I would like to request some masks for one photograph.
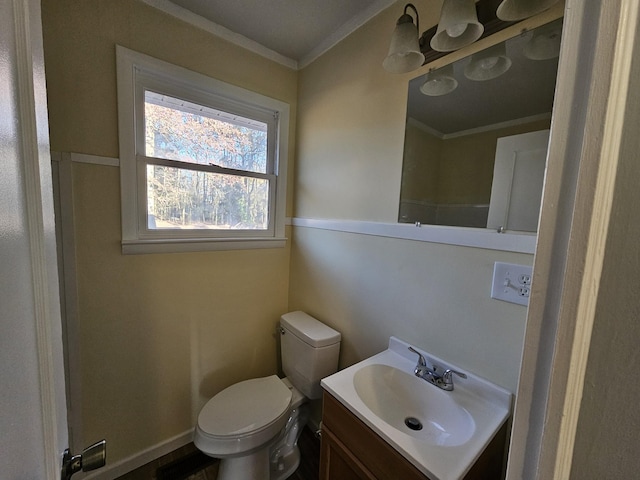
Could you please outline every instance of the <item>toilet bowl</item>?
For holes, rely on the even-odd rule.
[[[194,434],[194,443],[199,450],[208,455],[220,459],[217,480],[283,480],[289,477],[298,466],[300,457],[297,441],[308,416],[306,400],[320,397],[319,381],[337,370],[340,334],[303,312],[293,312],[281,316],[280,329],[283,370],[287,377],[282,379],[275,375],[241,381],[224,389],[208,401],[200,412]]]

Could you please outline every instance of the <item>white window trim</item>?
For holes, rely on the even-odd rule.
[[[285,233],[286,186],[288,150],[288,134],[291,108],[286,103],[212,78],[131,50],[118,45],[116,50],[121,190],[122,247],[123,254],[187,252],[195,251],[268,248],[284,247],[286,242]],[[141,231],[139,222],[141,205],[138,199],[139,182],[138,161],[136,155],[136,75],[151,76],[193,91],[211,92],[230,101],[253,105],[279,113],[278,120],[274,172],[276,176],[275,195],[271,198],[273,202],[270,209],[274,214],[274,231],[268,235],[258,231],[255,235],[240,234],[232,237],[202,237],[198,231],[190,232],[179,238],[172,238],[171,233],[161,238],[150,238]]]

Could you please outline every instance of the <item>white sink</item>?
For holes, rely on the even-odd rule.
[[[369,364],[355,371],[353,381],[356,392],[365,405],[377,416],[391,426],[411,436],[434,445],[459,445],[467,442],[475,430],[475,423],[470,413],[463,407],[455,402],[449,392],[440,389],[413,375],[388,365],[380,364]]]
[[[454,377],[454,391],[445,391],[415,376],[413,372],[417,362],[417,355],[408,350],[409,344],[391,336],[387,350],[324,379],[321,383],[323,387],[427,476],[434,480],[459,480],[465,475],[510,415],[512,396],[509,391],[467,372],[467,379]],[[463,370],[421,350],[429,365],[436,364],[441,372],[447,368]]]

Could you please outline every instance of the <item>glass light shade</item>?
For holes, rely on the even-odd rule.
[[[436,34],[431,39],[430,44],[433,50],[444,52],[453,51],[468,45],[474,42],[481,37],[484,30],[483,25],[478,22],[476,8],[474,0],[445,0],[443,4]]]
[[[477,53],[473,55],[469,64],[464,68],[464,74],[468,79],[476,81],[483,81],[496,78],[508,71],[511,66],[511,59],[506,56],[506,48],[504,43],[501,43]]]
[[[535,30],[532,37],[523,48],[523,52],[526,57],[532,60],[545,60],[555,58],[559,56],[561,41],[561,26],[553,26],[555,27],[547,28],[541,27]]]
[[[418,36],[418,29],[410,15],[404,14],[400,18],[392,35],[390,47],[388,55],[383,62],[384,69],[392,73],[407,73],[420,67],[424,62],[425,58],[420,50]]]
[[[518,21],[532,16],[542,12],[548,9],[558,2],[558,0],[503,0],[496,10],[496,15],[500,20],[507,21]]]
[[[448,94],[452,92],[457,88],[458,84],[457,80],[454,78],[453,65],[451,64],[436,70],[428,72],[425,76],[425,80],[420,89],[423,94],[429,96],[440,96]]]

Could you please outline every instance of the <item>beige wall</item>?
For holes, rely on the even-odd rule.
[[[83,164],[73,164],[73,202],[77,251],[79,349],[82,396],[82,436],[87,444],[104,437],[108,442],[110,465],[193,428],[201,404],[222,388],[240,379],[276,373],[276,344],[272,333],[278,318],[288,308],[289,247],[265,250],[130,256],[121,255],[119,170],[113,167]],[[135,0],[42,0],[44,39],[52,150],[118,157],[115,48],[117,44],[289,103],[292,109],[291,152],[294,147],[297,73],[216,38]]]
[[[291,263],[290,308],[307,310],[343,333],[341,365],[346,366],[385,348],[390,335],[396,335],[515,391],[518,376],[526,311],[524,307],[490,299],[493,264],[496,260],[530,265],[533,256],[528,255],[326,231],[294,227]],[[425,71],[404,75],[392,75],[383,70],[381,64],[387,53],[390,35],[405,4],[398,3],[383,12],[301,72],[299,83],[295,205],[295,217],[397,222],[400,191],[408,79]],[[435,4],[430,12],[425,5],[420,9],[421,25],[434,24],[439,10]]]
[[[75,164],[73,171],[78,270],[84,434],[87,442],[107,436],[111,463],[191,428],[197,407],[211,394],[239,378],[275,371],[275,345],[271,332],[279,314],[287,308],[303,308],[343,331],[342,366],[383,349],[392,333],[513,389],[517,378],[525,313],[522,307],[488,299],[489,275],[494,260],[530,263],[531,256],[301,228],[294,228],[290,275],[288,249],[281,250],[133,256],[120,256],[119,183],[117,168]],[[395,221],[399,192],[407,80],[412,75],[392,76],[379,68],[393,24],[403,9],[399,2],[300,73],[299,160],[295,177],[297,217]],[[136,2],[125,0],[86,1],[42,0],[52,149],[110,156],[118,155],[115,89],[115,42],[134,49],[291,103],[295,119],[297,74],[221,41]],[[636,456],[639,384],[634,378],[639,332],[637,302],[639,261],[636,242],[640,227],[631,205],[637,205],[638,137],[630,129],[618,182],[574,457],[572,478],[633,478],[639,469]],[[436,20],[421,9],[423,27]],[[635,109],[627,121],[635,128],[639,122]]]
[[[340,366],[345,367],[385,349],[392,334],[514,391],[517,385],[524,329],[525,307],[491,299],[489,294],[494,260],[530,265],[532,256],[528,255],[347,233],[326,231],[309,228],[295,228],[292,248],[290,302],[291,309],[303,309],[342,332]]]
[[[408,122],[406,128],[404,142],[401,187],[400,197],[401,201],[420,201],[434,204],[438,202],[438,184],[441,152],[443,143],[441,139]]]
[[[191,429],[199,408],[210,396],[236,380],[276,372],[276,347],[272,332],[280,313],[300,307],[335,327],[345,335],[341,365],[347,365],[385,348],[389,335],[399,336],[515,391],[526,308],[489,299],[491,275],[494,260],[531,264],[532,256],[300,228],[287,229],[294,242],[285,249],[160,255],[124,256],[120,254],[119,170],[113,167],[79,164],[73,165],[74,213],[76,227],[83,436],[86,442],[107,437],[111,464]],[[398,213],[407,87],[411,75],[390,75],[381,69],[390,34],[403,6],[398,2],[302,71],[297,73],[227,43],[133,0],[42,0],[52,149],[115,157],[118,153],[115,71],[115,43],[292,104],[291,152],[297,143],[295,171],[291,168],[287,212],[299,217],[395,222]],[[421,11],[421,25],[435,24],[437,7],[431,13]]]
[[[490,202],[497,138],[550,128],[550,120],[543,120],[527,124],[519,125],[481,133],[448,139],[443,142],[440,170],[438,198],[439,203],[451,203],[464,204],[483,203],[487,204]]]
[[[388,51],[388,41],[398,18],[402,13],[402,6],[397,5],[383,12],[300,72],[299,85],[297,138],[298,144],[295,185],[295,216],[309,218],[337,218],[393,222],[397,220],[406,111],[407,83],[411,75],[392,75],[381,69],[381,63]],[[435,24],[437,12],[428,13],[421,8],[421,25]]]
[[[488,204],[490,200],[497,138],[550,128],[550,119],[540,121],[446,139],[441,139],[409,123],[406,128],[403,158],[403,168],[401,194],[402,200],[414,200],[448,204]]]

